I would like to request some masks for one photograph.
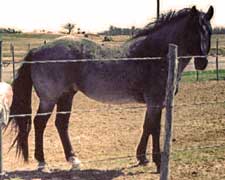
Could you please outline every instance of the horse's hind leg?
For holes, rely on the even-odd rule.
[[[145,120],[143,128],[143,131],[140,142],[137,149],[137,158],[139,162],[140,165],[144,165],[148,163],[149,162],[146,157],[146,150],[149,137],[150,134],[152,134],[153,144],[152,154],[153,160],[155,163],[157,167],[157,172],[159,172],[161,159],[160,150],[159,137],[160,139],[160,131],[161,113],[162,112],[161,108],[148,108],[147,112],[146,113]]]
[[[149,162],[147,158],[146,157],[146,150],[147,146],[150,133],[150,121],[148,113],[148,112],[147,110],[145,117],[141,139],[137,148],[137,152],[136,153],[137,159],[140,165],[144,165],[148,163]]]
[[[60,97],[57,103],[57,113],[55,125],[56,125],[60,138],[62,143],[65,155],[67,161],[71,162],[73,167],[71,168],[75,169],[79,168],[80,162],[76,157],[71,144],[68,132],[68,128],[69,124],[70,113],[62,113],[62,114],[59,112],[70,112],[71,110],[73,97],[75,93],[74,91],[69,92],[71,93],[64,94]]]
[[[38,162],[39,162],[38,169],[41,170],[45,168],[45,161],[43,147],[43,137],[44,131],[46,127],[47,122],[49,118],[54,107],[55,103],[48,100],[40,100],[39,108],[38,109],[37,113],[38,113],[35,117],[34,121],[35,135],[35,157]],[[50,113],[46,115],[41,115],[43,113]],[[38,115],[39,113],[40,115]]]

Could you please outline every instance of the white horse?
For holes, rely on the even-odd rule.
[[[0,82],[0,127],[5,126],[7,125],[9,117],[9,110],[12,103],[13,93],[11,85],[8,84],[4,82]]]

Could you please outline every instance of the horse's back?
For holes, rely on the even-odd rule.
[[[66,38],[60,38],[46,44],[42,46],[31,50],[30,55],[31,61],[43,61],[43,63],[35,63],[31,65],[31,75],[34,87],[39,97],[42,98],[55,99],[63,93],[70,90],[72,87],[72,81],[73,71],[75,71],[74,67],[75,63],[68,62],[62,63],[48,63],[49,61],[54,60],[62,60],[81,59],[93,56],[91,53],[84,52],[83,48],[83,44],[86,44],[87,47],[93,45],[91,41],[85,40],[79,40],[72,38],[64,37]]]
[[[63,93],[71,90],[73,88],[74,90],[76,86],[74,82],[82,81],[81,75],[84,70],[85,69],[83,65],[88,62],[78,62],[48,63],[48,61],[55,60],[71,60],[96,59],[94,58],[100,59],[105,58],[112,55],[112,53],[109,53],[109,49],[105,48],[90,40],[86,39],[82,39],[71,37],[61,37],[40,47],[30,50],[30,55],[31,61],[42,61],[46,63],[36,63],[31,65],[31,74],[33,83],[37,93],[40,96],[38,97],[55,99]]]

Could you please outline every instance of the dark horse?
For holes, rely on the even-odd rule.
[[[206,13],[199,11],[195,7],[183,9],[177,12],[172,11],[164,15],[152,24],[149,24],[134,37],[125,43],[121,51],[121,56],[129,58],[150,57],[164,57],[160,60],[145,61],[141,60],[133,61],[98,61],[59,63],[44,63],[28,64],[32,61],[39,61],[73,59],[82,59],[105,58],[109,53],[100,46],[93,42],[85,39],[79,41],[67,38],[62,38],[30,51],[25,58],[25,63],[20,67],[17,77],[13,83],[13,103],[11,107],[11,114],[17,115],[22,114],[32,114],[31,101],[32,85],[40,99],[38,113],[52,112],[55,105],[57,105],[57,112],[66,111],[71,111],[72,100],[77,91],[81,91],[87,96],[101,102],[110,103],[125,103],[132,102],[145,103],[147,107],[146,115],[143,128],[143,132],[137,150],[136,155],[138,162],[142,165],[148,163],[146,156],[146,148],[150,134],[153,140],[152,157],[157,167],[158,172],[160,169],[160,131],[161,113],[164,106],[165,95],[168,70],[168,60],[167,56],[169,43],[177,44],[179,48],[178,55],[183,56],[207,55],[210,48],[211,29],[210,20],[214,14],[212,5]],[[72,163],[75,168],[79,165],[79,161],[74,152],[69,138],[68,131],[69,120],[70,114],[61,114],[57,114],[55,123],[64,149],[66,160]],[[31,116],[14,117],[14,121],[18,128],[18,133],[13,145],[17,144],[17,152],[23,155],[26,162],[28,159],[28,137],[31,127]],[[43,135],[50,113],[43,116],[36,115],[34,119],[35,137],[35,158],[39,162],[39,166],[44,166],[45,162],[43,147]],[[196,69],[203,70],[207,65],[207,58],[195,58],[194,62]],[[191,58],[179,59],[178,68],[178,81],[182,72],[189,62]]]

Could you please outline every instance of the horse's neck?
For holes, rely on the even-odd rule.
[[[185,54],[187,50],[183,45],[186,37],[184,33],[187,31],[187,24],[189,20],[189,16],[180,19],[171,21],[157,29],[153,31],[147,36],[143,36],[133,40],[129,43],[128,48],[125,49],[125,54],[129,57],[151,57],[166,56],[166,55],[168,51],[168,46],[170,43],[177,44],[178,46],[178,53],[181,55]]]
[[[159,30],[154,31],[150,36],[150,37],[152,36],[160,41],[161,41],[166,44],[172,43],[177,44],[181,41],[181,39],[185,38],[184,35],[184,34],[187,30],[187,24],[189,20],[189,17],[183,17],[183,18],[169,22],[170,23],[166,24],[158,29]]]

